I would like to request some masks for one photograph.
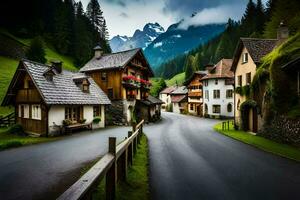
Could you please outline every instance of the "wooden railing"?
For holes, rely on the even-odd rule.
[[[111,200],[115,199],[116,185],[119,180],[126,181],[126,177],[128,165],[133,165],[133,155],[136,153],[138,144],[140,143],[140,139],[143,133],[143,129],[144,119],[140,123],[133,127],[133,131],[128,131],[128,137],[123,142],[116,146],[116,137],[109,137],[109,144],[108,153],[103,156],[95,165],[76,182],[57,199],[60,200],[70,200],[87,199],[91,199],[94,190],[105,177],[106,183],[105,182],[106,199]]]
[[[11,125],[15,124],[15,114],[13,111],[13,113],[6,115],[8,116],[0,117],[0,127],[7,127]]]

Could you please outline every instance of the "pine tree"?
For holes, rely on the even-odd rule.
[[[31,42],[29,48],[26,53],[26,57],[30,60],[42,63],[46,63],[45,52],[43,45],[43,42],[41,38],[39,37],[35,37]]]
[[[87,15],[91,22],[94,26],[96,30],[100,33],[102,31],[102,27],[104,20],[103,13],[100,6],[98,2],[98,0],[90,0],[90,1],[87,7]]]
[[[102,38],[106,40],[110,39],[109,38],[109,34],[106,23],[106,21],[104,18],[102,26],[102,32],[101,30],[102,36]]]
[[[255,31],[259,34],[261,35],[263,33],[266,20],[265,10],[261,0],[257,0],[256,8],[256,12],[255,19],[256,17],[255,24],[256,24]]]
[[[185,65],[185,80],[187,80],[191,78],[193,74],[196,70],[195,66],[194,65],[195,61],[194,63],[195,57],[192,55],[190,55],[187,59]]]
[[[255,2],[254,4],[252,0],[249,0],[248,4],[247,5],[245,13],[242,18],[241,21],[241,28],[243,33],[246,37],[252,34],[255,30],[256,11],[256,7]]]

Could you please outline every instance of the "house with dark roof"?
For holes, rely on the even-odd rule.
[[[108,96],[112,103],[107,112],[112,116],[114,123],[123,124],[127,124],[131,122],[132,113],[135,109],[136,102],[140,100],[144,100],[148,98],[151,84],[149,78],[155,76],[150,66],[141,49],[136,49],[108,54],[103,54],[101,47],[97,46],[94,50],[96,55],[80,69],[80,72],[92,77],[97,84]]]
[[[154,122],[160,119],[161,117],[161,106],[164,102],[159,99],[150,95],[145,99],[137,101],[137,107],[136,114],[137,112],[137,117],[139,121],[143,119],[148,123],[149,122]]]
[[[172,112],[180,114],[189,112],[188,111],[188,107],[187,109],[188,103],[187,95],[188,91],[186,87],[187,86],[180,86],[170,94],[171,98],[172,108]]]
[[[233,61],[231,69],[234,73],[235,85],[235,93],[234,97],[235,107],[234,113],[235,123],[237,127],[241,127],[241,107],[242,103],[246,101],[249,95],[251,82],[252,82],[257,69],[261,62],[261,59],[273,50],[277,46],[287,39],[289,35],[287,28],[282,22],[278,28],[277,39],[271,39],[249,38],[240,38],[234,54]],[[258,113],[259,110],[255,107],[248,110],[248,124],[243,124],[243,129],[248,129],[249,131],[256,132],[262,127],[263,122],[261,114]]]
[[[165,110],[166,111],[169,106],[170,106],[172,102],[171,101],[171,94],[170,96],[171,92],[172,92],[177,89],[177,86],[172,86],[168,87],[162,90],[159,95],[159,99],[163,102],[162,106],[162,110]]]
[[[188,110],[189,114],[200,116],[202,116],[203,112],[202,110],[203,106],[203,89],[201,79],[205,76],[207,75],[207,71],[195,71],[193,75],[189,80],[185,82],[186,87],[187,85],[188,92],[187,97],[188,95]]]
[[[201,79],[203,87],[203,114],[205,117],[216,118],[233,118],[234,114],[234,100],[233,96],[234,84],[234,75],[232,71],[231,72],[232,59],[221,59],[217,64],[212,67],[208,67],[208,74]]]
[[[55,62],[50,66],[26,60],[22,60],[19,64],[2,103],[2,106],[14,106],[15,110],[16,122],[22,125],[25,131],[29,133],[41,135],[53,135],[60,134],[66,127],[85,127],[92,124],[95,117],[100,118],[100,122],[93,127],[105,127],[105,106],[112,104],[105,93],[101,90],[93,79],[82,73],[75,73],[62,69],[62,63]]]

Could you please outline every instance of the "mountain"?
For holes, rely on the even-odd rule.
[[[214,24],[195,26],[191,26],[186,29],[183,29],[179,26],[185,21],[181,20],[180,22],[172,25],[168,28],[166,32],[161,34],[150,44],[148,46],[144,51],[147,58],[149,62],[154,69],[164,62],[169,60],[175,57],[180,54],[186,53],[195,48],[201,44],[204,44],[211,39],[215,37],[221,33],[225,30],[225,24]]]
[[[117,51],[122,48],[122,47],[127,41],[131,39],[130,37],[117,35],[118,36],[114,36],[109,42],[111,48],[113,52]]]
[[[157,23],[147,23],[143,28],[143,30],[136,30],[132,37],[122,36],[116,35],[118,36],[113,37],[109,42],[112,50],[114,52],[126,50],[134,48],[145,48],[161,34],[165,32],[164,28],[162,27]]]

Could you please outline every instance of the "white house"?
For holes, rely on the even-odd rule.
[[[188,91],[187,88],[184,86],[180,86],[182,87],[179,87],[170,94],[171,96],[172,108],[172,112],[180,114],[187,112],[188,112],[188,107],[187,109],[188,103],[187,95]]]
[[[175,91],[177,87],[175,86],[172,86],[168,87],[161,91],[159,95],[159,99],[163,102],[161,109],[162,107],[162,110],[166,110],[166,109],[171,103],[171,95],[170,95],[172,91],[173,93],[174,89]]]
[[[64,128],[89,127],[94,123],[93,127],[105,127],[105,105],[109,105],[110,101],[106,95],[97,85],[93,79],[81,73],[76,73],[64,70],[61,63],[55,63],[51,66],[34,62],[27,60],[22,60],[19,65],[11,82],[7,93],[2,103],[3,106],[11,105],[15,106],[16,116],[17,123],[21,124],[26,132],[41,135],[56,135],[62,133]],[[96,118],[100,118],[99,122],[94,124]]]
[[[203,84],[204,98],[203,109],[203,113],[205,117],[220,118],[230,118],[234,117],[234,93],[233,95],[234,89],[234,74],[230,70],[232,63],[232,59],[221,59],[215,66],[208,69],[208,74],[201,79]]]

